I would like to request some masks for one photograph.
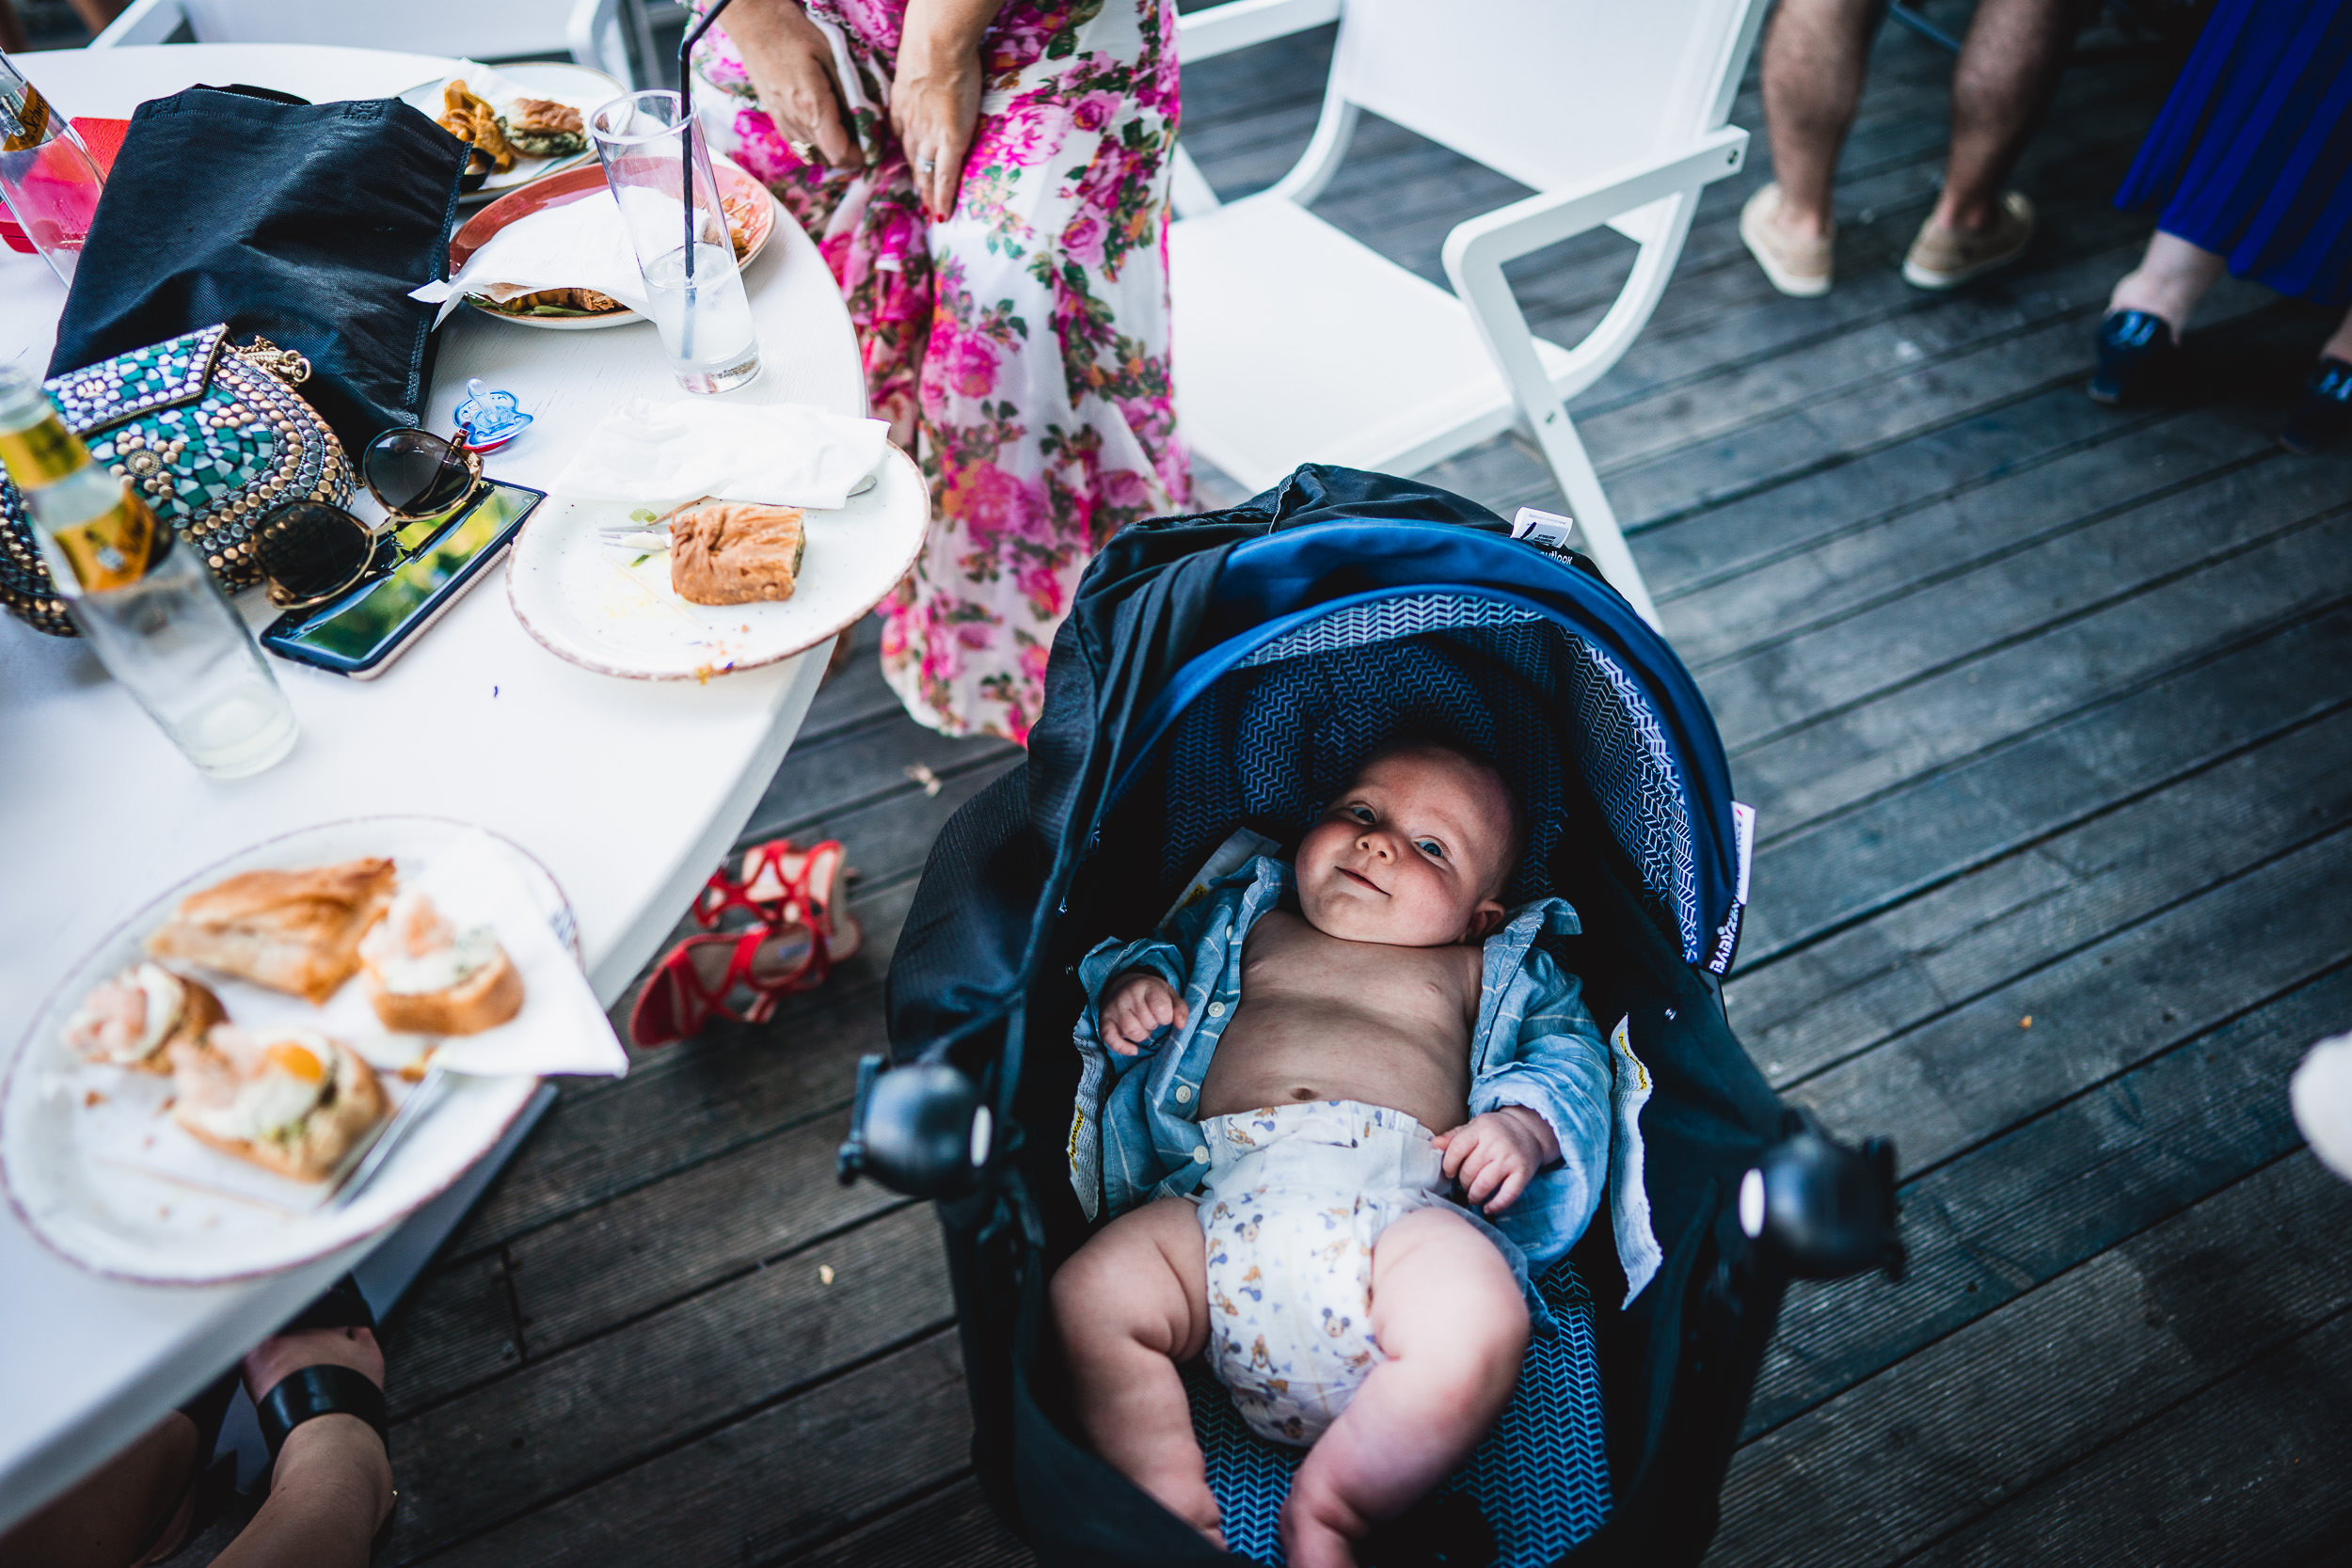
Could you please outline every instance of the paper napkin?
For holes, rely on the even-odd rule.
[[[659,510],[704,498],[830,510],[845,506],[850,491],[881,463],[888,426],[881,420],[844,417],[804,404],[725,404],[707,402],[636,400],[615,409],[591,433],[551,488],[567,499],[611,499]]]

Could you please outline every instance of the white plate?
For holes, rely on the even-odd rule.
[[[490,68],[525,95],[564,103],[581,111],[583,122],[597,106],[629,90],[614,78],[600,71],[572,63],[541,61],[502,64]],[[481,187],[459,196],[461,206],[482,203],[544,176],[596,159],[593,142],[580,152],[554,158],[536,158],[518,153],[515,166],[504,173],[492,172]],[[443,90],[449,78],[444,77],[408,88],[398,96],[435,120],[443,111]],[[490,103],[494,111],[504,113],[506,103],[476,89],[476,94]]]
[[[703,679],[787,658],[853,625],[888,595],[915,562],[928,528],[930,502],[922,474],[903,451],[886,444],[874,488],[839,510],[805,512],[806,546],[796,593],[783,602],[712,607],[690,604],[669,591],[667,552],[653,554],[642,563],[604,544],[597,530],[628,522],[627,503],[550,498],[532,514],[511,550],[507,578],[510,604],[528,633],[558,657],[605,674],[648,680]]]
[[[83,1062],[60,1038],[66,1022],[93,986],[143,957],[142,941],[186,894],[246,870],[327,864],[369,855],[391,855],[406,876],[428,875],[435,859],[459,854],[502,863],[564,950],[579,960],[575,920],[564,895],[542,864],[512,842],[469,824],[422,816],[385,816],[318,825],[253,846],[166,890],[98,944],[64,976],[17,1046],[0,1094],[0,1171],[11,1206],[38,1238],[60,1256],[101,1274],[154,1283],[209,1283],[271,1274],[323,1257],[392,1225],[443,1191],[493,1145],[531,1098],[538,1079],[528,1074],[485,1077],[450,1075],[448,1091],[344,1209],[319,1210],[326,1187],[280,1178],[199,1144],[164,1114],[169,1078]],[[315,1013],[306,1003],[199,971],[236,1021],[267,1025]],[[389,1070],[379,1075],[395,1102],[411,1090]],[[351,983],[337,1000],[349,1001],[360,989]]]

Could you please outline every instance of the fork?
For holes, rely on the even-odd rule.
[[[633,520],[620,524],[597,525],[596,531],[605,543],[633,548],[663,549],[668,547],[666,520],[659,519],[649,523]],[[847,493],[851,499],[870,492],[878,483],[878,475],[868,474]]]
[[[442,1067],[430,1068],[423,1081],[378,1133],[363,1158],[321,1208],[326,1212],[347,1207],[386,1164],[399,1144],[416,1128],[448,1089],[450,1075]]]

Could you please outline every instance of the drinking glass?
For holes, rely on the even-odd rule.
[[[0,203],[65,284],[70,285],[103,188],[103,178],[92,157],[65,118],[27,81],[4,53],[0,53]]]
[[[592,136],[634,249],[647,293],[650,311],[680,384],[689,392],[716,393],[742,386],[757,375],[760,366],[756,339],[705,139],[675,92],[648,89],[615,99],[600,106],[589,119]]]

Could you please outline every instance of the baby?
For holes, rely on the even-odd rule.
[[[1531,1331],[1527,1279],[1572,1245],[1595,1212],[1609,1160],[1611,1065],[1576,985],[1533,944],[1539,933],[1578,929],[1566,904],[1548,898],[1512,916],[1499,899],[1524,843],[1517,801],[1491,768],[1453,749],[1409,744],[1378,753],[1331,802],[1288,865],[1263,856],[1182,909],[1160,938],[1099,946],[1081,968],[1093,1005],[1078,1034],[1107,1048],[1118,1084],[1079,1116],[1098,1118],[1104,1199],[1116,1214],[1054,1277],[1051,1294],[1085,1433],[1105,1460],[1222,1546],[1219,1520],[1176,1366],[1203,1352],[1247,1422],[1265,1438],[1309,1448],[1279,1521],[1288,1561],[1299,1568],[1354,1563],[1351,1543],[1406,1508],[1455,1470],[1508,1403]]]

